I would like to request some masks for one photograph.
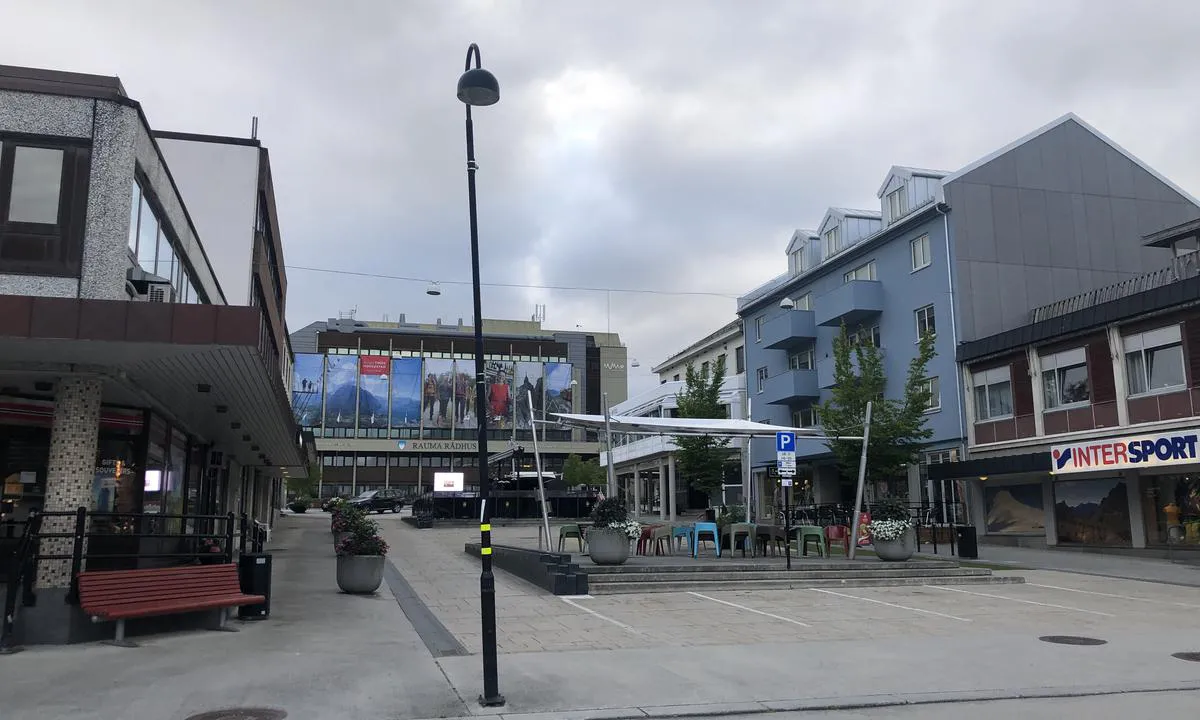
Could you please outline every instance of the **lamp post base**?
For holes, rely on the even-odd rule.
[[[491,697],[489,697],[482,695],[479,696],[479,702],[482,707],[497,707],[505,705],[505,700],[504,696],[499,694]]]

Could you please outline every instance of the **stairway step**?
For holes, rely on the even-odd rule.
[[[753,572],[688,572],[666,573],[609,573],[597,575],[589,573],[592,582],[609,583],[689,582],[751,582],[769,580],[810,580],[866,579],[877,578],[990,576],[991,570],[976,568],[955,568],[915,569],[885,567],[877,570],[848,570],[789,572],[785,570]]]
[[[746,563],[722,560],[709,563],[694,561],[675,564],[635,564],[631,558],[631,562],[616,566],[596,565],[584,560],[580,563],[590,575],[637,573],[714,572],[726,573],[731,572],[757,572],[781,570],[783,565],[782,558],[777,565],[766,565],[762,563]],[[792,572],[805,572],[851,570],[859,570],[875,568],[901,567],[913,569],[947,569],[961,567],[960,563],[953,561],[912,560],[902,563],[886,563],[879,561],[840,561],[818,562],[794,559]]]
[[[840,580],[816,579],[773,580],[685,582],[611,583],[593,580],[589,584],[589,594],[602,595],[699,591],[730,591],[828,588],[868,588],[918,586],[927,584],[946,585],[1000,585],[1025,583],[1024,578],[1016,576],[968,575],[964,576],[844,579]]]

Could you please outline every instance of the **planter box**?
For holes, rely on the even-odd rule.
[[[550,552],[494,544],[492,557],[494,566],[521,578],[556,595],[588,595],[588,575],[576,564],[571,562],[571,554]],[[467,542],[464,549],[466,553],[480,557],[480,542]]]

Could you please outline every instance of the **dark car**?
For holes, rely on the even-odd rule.
[[[349,504],[369,512],[373,511],[382,513],[389,510],[394,513],[399,513],[406,503],[406,499],[398,490],[392,489],[365,491],[358,496],[349,501]]]

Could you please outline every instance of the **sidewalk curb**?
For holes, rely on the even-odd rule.
[[[1033,699],[1077,698],[1113,695],[1200,691],[1200,681],[1180,683],[1145,684],[1124,686],[1088,686],[934,692],[905,694],[867,695],[771,701],[592,709],[588,710],[521,712],[509,713],[500,708],[442,720],[476,720],[483,716],[503,720],[634,720],[650,718],[690,718],[753,715],[764,715],[781,712],[820,712],[857,710],[889,707]]]

